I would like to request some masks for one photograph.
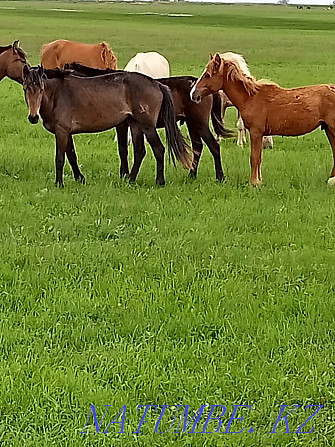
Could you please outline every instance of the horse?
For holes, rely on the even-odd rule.
[[[23,80],[23,68],[27,63],[25,52],[19,46],[19,42],[17,39],[12,45],[4,46],[0,46],[0,81],[6,76],[15,81],[22,84]]]
[[[167,87],[148,77],[139,73],[120,72],[93,78],[87,78],[75,76],[71,73],[58,70],[48,71],[40,67],[31,67],[25,66],[23,70],[23,86],[25,98],[29,111],[28,118],[31,124],[36,124],[41,116],[45,128],[56,136],[56,185],[63,186],[63,170],[66,154],[73,171],[75,180],[79,180],[84,183],[85,179],[78,166],[72,135],[80,133],[90,133],[104,131],[116,126],[126,120],[130,123],[133,132],[144,132],[153,150],[157,165],[156,184],[161,185],[165,184],[164,173],[164,147],[156,131],[156,124],[159,116],[162,121],[166,130],[169,153],[173,161],[177,158],[185,168],[190,168],[191,163],[186,143],[180,133],[175,121],[175,114],[172,96]]]
[[[236,53],[230,52],[226,52],[228,53],[224,53],[224,57],[225,57],[239,65],[244,74],[251,77],[249,69],[243,56]],[[238,117],[237,124],[238,134],[237,145],[242,147],[246,144],[247,138],[247,134],[245,126],[242,117],[238,111]],[[223,118],[225,115],[226,108],[233,106],[233,105],[225,93],[221,92],[223,101]],[[273,148],[273,140],[272,136],[263,136],[263,148]]]
[[[222,181],[224,178],[220,155],[220,147],[210,130],[209,125],[209,118],[211,117],[214,129],[217,135],[225,138],[229,138],[234,136],[233,132],[225,128],[221,119],[221,95],[217,94],[211,95],[207,97],[199,104],[195,104],[190,97],[190,91],[197,78],[190,76],[180,76],[178,77],[159,78],[158,81],[170,88],[172,93],[177,121],[186,122],[189,132],[191,140],[193,153],[193,162],[190,174],[191,178],[196,178],[199,163],[203,148],[203,141],[206,143],[214,159],[216,176],[217,180]],[[120,158],[121,162],[120,176],[122,177],[129,174],[128,161],[127,139],[124,134],[126,124],[116,127],[117,132]],[[112,70],[99,70],[74,63],[66,65],[66,69],[74,70],[74,74],[88,76],[97,76],[106,74]],[[131,180],[135,180],[141,163],[145,154],[145,149],[143,140],[138,137],[141,142],[141,149],[139,154],[135,154],[135,164],[129,176]],[[163,124],[158,121],[156,127],[163,127]]]
[[[311,132],[320,126],[326,133],[333,152],[334,163],[328,183],[330,185],[335,185],[335,85],[325,84],[285,89],[277,84],[264,81],[257,81],[252,77],[246,75],[236,63],[223,55],[216,53],[210,60],[201,76],[191,91],[191,98],[198,103],[206,96],[214,93],[222,89],[233,103],[239,110],[251,137],[251,183],[256,186],[261,184],[262,136],[267,135],[297,136]]]
[[[160,54],[156,52],[143,52],[141,53],[137,53],[127,64],[124,69],[126,71],[132,71],[141,73],[149,76],[155,78],[170,77],[170,72],[169,63],[165,57]],[[88,63],[84,65],[89,65]]]
[[[76,62],[97,68],[104,69],[106,68],[117,69],[117,59],[111,48],[104,42],[97,44],[90,44],[60,39],[43,45],[41,52],[41,65],[46,69],[63,68],[66,63]]]

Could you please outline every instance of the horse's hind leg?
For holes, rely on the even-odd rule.
[[[186,122],[190,136],[192,144],[193,158],[192,168],[190,171],[190,177],[194,179],[196,178],[199,163],[203,148],[203,144],[200,136],[198,132],[195,128],[190,122]]]
[[[335,186],[335,128],[331,128],[327,127],[325,130],[327,136],[329,141],[332,148],[334,164],[332,170],[330,177],[328,180],[328,184],[331,186]]]
[[[134,147],[134,163],[129,176],[129,180],[135,181],[137,176],[144,157],[146,153],[145,147],[144,136],[143,132],[136,126],[131,126],[131,131],[132,139]]]
[[[149,143],[152,148],[156,161],[157,168],[156,175],[156,184],[161,185],[165,185],[164,172],[164,155],[165,149],[161,141],[155,128],[149,128],[143,129]]]
[[[85,182],[85,178],[81,172],[78,165],[77,158],[74,146],[73,139],[72,135],[69,135],[68,141],[66,149],[66,154],[69,162],[73,171],[73,174],[76,181],[79,180],[84,184]]]
[[[123,178],[124,176],[129,174],[128,159],[128,141],[127,143],[128,135],[128,125],[127,121],[125,121],[116,126],[116,128],[118,145],[118,149],[121,163],[120,168],[120,177]]]
[[[208,127],[207,128],[202,134],[202,137],[209,149],[214,159],[216,175],[216,179],[220,181],[224,181],[224,175],[221,162],[220,150],[220,146],[210,131]]]
[[[65,160],[65,155],[67,148],[69,137],[70,135],[63,130],[57,129],[56,133],[55,131],[56,143],[56,185],[62,187],[63,187],[63,171]]]

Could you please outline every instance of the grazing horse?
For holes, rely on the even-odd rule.
[[[180,76],[157,79],[158,81],[170,88],[172,93],[177,121],[186,122],[189,132],[192,144],[193,154],[193,164],[190,173],[191,178],[196,178],[199,163],[203,147],[203,141],[206,143],[214,159],[216,175],[216,178],[221,182],[224,178],[223,170],[221,165],[220,146],[212,134],[209,127],[209,118],[211,117],[214,129],[217,135],[226,138],[233,137],[234,133],[224,128],[221,118],[221,95],[217,94],[211,95],[207,97],[199,104],[194,103],[190,97],[190,92],[192,87],[197,80],[197,78],[190,76]],[[125,123],[116,128],[117,132],[120,158],[121,158],[121,166],[120,173],[121,177],[129,174],[128,161],[127,139],[124,134],[127,124]],[[66,68],[73,70],[76,75],[93,76],[103,75],[111,70],[99,70],[73,63],[66,65]],[[131,180],[135,180],[141,163],[145,154],[144,139],[138,136],[141,148],[140,153],[135,154],[135,163],[130,175]],[[157,127],[163,127],[163,123],[158,120]]]
[[[63,168],[66,154],[73,171],[74,178],[85,182],[84,175],[80,172],[72,138],[72,134],[100,132],[116,126],[124,121],[129,120],[133,132],[144,132],[153,150],[157,164],[157,170],[156,183],[161,185],[165,184],[164,175],[164,148],[155,129],[158,117],[163,121],[166,130],[169,153],[174,161],[175,157],[188,169],[191,164],[186,144],[176,124],[172,95],[166,87],[151,78],[138,73],[120,72],[93,78],[78,77],[63,71],[56,70],[50,71],[44,71],[42,67],[31,67],[25,66],[23,72],[23,85],[26,101],[29,111],[29,121],[33,124],[37,124],[40,112],[45,128],[56,136],[56,184],[63,187]]]
[[[43,45],[41,52],[41,63],[44,68],[47,69],[63,68],[66,63],[77,62],[93,67],[103,69],[108,68],[117,69],[117,59],[113,52],[105,42],[97,44],[89,44],[65,40],[57,40]]]
[[[128,63],[124,69],[126,71],[138,72],[149,76],[155,78],[169,77],[170,75],[169,63],[165,57],[160,54],[156,52],[148,52],[144,53],[137,53]]]
[[[18,82],[22,84],[23,80],[23,67],[27,64],[25,52],[19,47],[19,41],[17,40],[11,45],[0,47],[0,81],[6,76],[13,80]]]
[[[250,131],[251,143],[251,183],[258,186],[261,182],[262,136],[267,135],[297,136],[311,132],[320,126],[325,130],[333,152],[334,163],[328,183],[335,186],[335,85],[329,85],[325,84],[285,89],[276,84],[263,81],[257,81],[253,78],[244,74],[239,65],[216,52],[207,65],[202,75],[191,91],[191,98],[198,103],[206,96],[222,89],[231,101],[239,110],[246,127]]]

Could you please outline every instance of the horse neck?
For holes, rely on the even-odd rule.
[[[6,51],[4,51],[4,52],[0,54],[0,82],[6,75],[7,77],[7,58]]]
[[[61,86],[59,85],[62,80],[58,78],[53,78],[51,79],[45,79],[44,82],[44,91],[42,99],[41,108],[41,113],[42,119],[44,114],[44,113],[48,113],[49,110],[52,110],[55,102],[57,100],[58,92],[61,91]]]
[[[228,98],[238,109],[242,108],[244,103],[246,102],[249,97],[249,95],[242,81],[236,80],[227,79],[227,75],[223,75],[223,90],[226,94]]]

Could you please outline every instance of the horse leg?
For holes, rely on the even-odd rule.
[[[238,119],[237,123],[238,135],[238,139],[237,144],[238,146],[243,147],[246,142],[246,132],[243,120],[238,111]]]
[[[64,186],[63,181],[63,169],[65,161],[65,155],[69,138],[69,134],[64,131],[60,130],[55,131],[56,143],[56,186],[62,187]]]
[[[335,128],[334,128],[331,130],[328,126],[325,130],[327,136],[330,144],[332,148],[334,164],[331,174],[328,180],[328,185],[333,186],[335,186]]]
[[[198,132],[195,128],[190,122],[186,121],[192,144],[193,158],[192,169],[191,169],[189,174],[191,178],[195,179],[197,175],[197,172],[199,163],[203,148],[203,144],[200,136]]]
[[[129,180],[135,181],[137,177],[139,170],[146,153],[145,147],[144,136],[143,132],[136,126],[131,126],[131,134],[134,147],[134,163],[129,176]]]
[[[251,181],[252,185],[257,186],[261,184],[261,167],[262,145],[262,135],[259,131],[250,131],[251,143],[251,155],[250,159],[251,165]]]
[[[156,184],[161,185],[165,185],[164,172],[164,155],[165,149],[158,135],[156,128],[147,128],[143,130],[152,149],[156,160],[157,171],[156,172]]]
[[[220,150],[220,146],[210,131],[208,127],[207,128],[202,135],[202,137],[209,149],[214,159],[216,175],[216,179],[219,181],[224,181],[224,175],[221,162]]]
[[[117,139],[118,143],[118,149],[121,163],[120,168],[120,177],[123,178],[124,176],[129,174],[128,159],[128,125],[127,121],[125,121],[116,126]]]
[[[73,171],[73,174],[76,181],[80,179],[81,183],[85,184],[85,178],[81,172],[78,165],[77,160],[77,158],[74,146],[73,139],[72,135],[69,135],[68,141],[66,149],[66,154],[69,162]]]

